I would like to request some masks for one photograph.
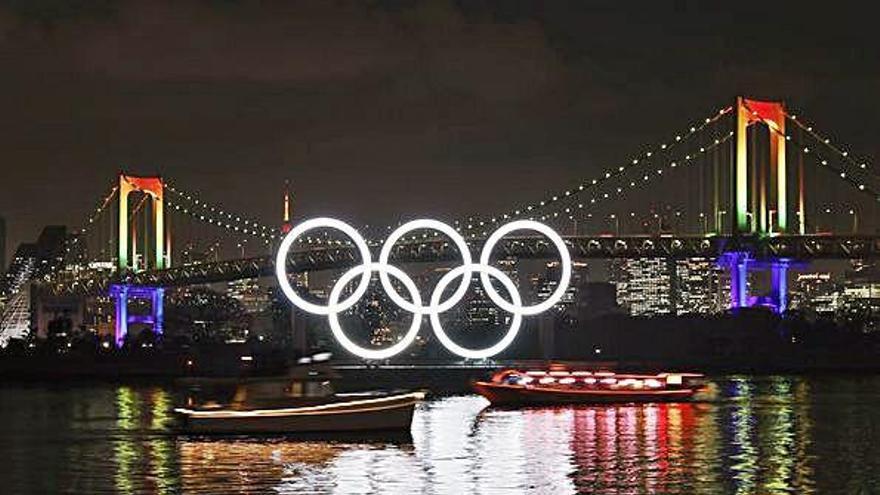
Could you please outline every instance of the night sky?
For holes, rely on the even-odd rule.
[[[297,217],[330,214],[358,222],[390,222],[423,214],[445,219],[476,210],[492,213],[510,206],[513,198],[531,200],[578,183],[726,106],[739,94],[785,100],[789,106],[862,156],[880,157],[880,46],[874,13],[838,2],[724,2],[708,8],[705,2],[527,2],[523,1],[205,2],[17,0],[0,5],[0,213],[9,222],[9,248],[34,237],[45,223],[79,226],[121,169],[140,174],[161,173],[185,189],[271,224],[280,218],[282,182],[293,181]]]

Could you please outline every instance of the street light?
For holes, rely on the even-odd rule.
[[[723,230],[722,217],[723,215],[727,214],[727,210],[718,210],[716,212],[715,225],[715,229],[716,233],[718,233]]]
[[[707,221],[706,215],[702,212],[699,213],[699,215],[701,228],[702,228],[701,232],[704,236],[706,234],[708,230]]]
[[[620,231],[619,218],[614,214],[610,214],[609,219],[614,220],[615,226],[615,235],[619,236],[620,235]]]
[[[817,217],[821,218],[819,214],[823,213],[827,215],[831,215],[831,208],[829,207],[825,207],[818,212]],[[821,226],[818,224],[821,222],[817,222],[815,229],[816,233],[817,233],[821,232]],[[831,220],[829,216],[828,220],[829,224],[829,231],[831,226],[832,221]]]
[[[749,230],[754,232],[755,228],[755,221],[754,214],[751,212],[746,211],[745,214],[749,221]]]
[[[855,209],[851,208],[850,208],[848,212],[853,218],[852,231],[854,233],[856,233],[858,229],[858,213]]]
[[[768,210],[769,216],[769,233],[773,234],[773,228],[774,224],[773,222],[774,216],[777,212],[777,210],[773,209]]]

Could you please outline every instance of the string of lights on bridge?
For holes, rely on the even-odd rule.
[[[220,206],[211,204],[203,200],[199,199],[197,195],[179,190],[174,186],[166,182],[166,188],[177,197],[179,201],[165,200],[170,208],[205,223],[224,229],[231,233],[250,236],[261,240],[267,245],[282,238],[283,234],[278,227],[272,227],[261,224],[257,221],[245,218],[240,215],[229,212]],[[302,242],[309,245],[329,245],[348,246],[349,242],[329,238],[329,233],[324,233],[323,237],[304,236]],[[211,251],[217,250],[220,246],[215,244],[211,247]]]
[[[587,201],[576,201],[583,195],[613,180],[620,179],[633,170],[650,165],[654,156],[663,153],[668,153],[676,147],[688,141],[732,111],[734,107],[725,107],[712,116],[705,119],[698,125],[692,125],[684,132],[676,135],[670,145],[665,143],[652,147],[642,155],[581,184],[574,188],[548,195],[541,201],[527,204],[482,221],[469,216],[467,222],[454,221],[455,228],[473,238],[487,235],[486,229],[500,222],[518,218],[546,221],[562,217],[575,220],[575,214],[583,214],[587,218],[593,218],[592,210],[597,204],[621,197],[627,189],[632,189],[646,184],[654,174],[648,173],[617,188],[613,191],[594,195]],[[166,182],[165,187],[177,200],[166,200],[167,206],[200,221],[225,229],[231,233],[247,235],[261,239],[268,245],[284,236],[278,227],[271,227],[230,212],[215,204],[211,204],[190,193],[179,190],[173,184]],[[834,145],[831,141],[791,114],[785,114],[789,119],[815,139],[830,149],[845,162],[860,172],[870,174],[866,163],[856,161],[846,150]],[[842,168],[833,166],[817,152],[805,146],[801,149],[805,154],[815,156],[819,163],[834,171],[854,188],[872,195],[880,202],[880,194]],[[674,169],[680,164],[688,165],[698,156],[709,152],[734,137],[734,131],[729,131],[723,137],[714,139],[714,142],[682,157],[669,161],[665,166],[654,171],[657,176],[662,176],[664,169]],[[85,234],[111,203],[119,187],[114,185],[79,231],[80,236]],[[327,232],[320,236],[307,236],[301,241],[309,245],[349,246],[352,242],[331,238]],[[406,240],[417,241],[439,236],[438,231],[409,236]],[[374,239],[369,244],[381,244],[385,239]],[[72,243],[79,243],[79,236],[73,236]],[[555,205],[560,205],[556,210],[546,211]],[[392,229],[390,225],[385,228],[386,233]],[[791,142],[791,135],[787,134],[786,139]]]
[[[685,142],[731,112],[734,108],[729,106],[720,110],[710,117],[705,118],[699,125],[692,125],[684,132],[676,135],[671,144],[664,143],[650,148],[641,156],[634,158],[629,162],[607,171],[597,177],[585,181],[574,188],[559,193],[547,195],[544,200],[531,204],[527,204],[486,220],[476,220],[470,216],[466,224],[460,221],[454,222],[457,230],[463,230],[472,236],[477,235],[485,236],[486,232],[480,232],[479,229],[483,227],[490,227],[500,222],[523,217],[559,202],[565,201],[614,179],[621,177],[634,168],[648,164],[653,156],[660,153],[667,153],[675,147]],[[530,218],[538,218],[531,214]]]
[[[820,167],[823,166],[834,172],[840,178],[858,191],[871,195],[876,201],[880,201],[880,192],[871,187],[866,185],[863,181],[858,180],[848,173],[841,167],[836,166],[821,154],[805,146],[801,149],[803,153],[812,157]]]
[[[579,211],[586,212],[586,218],[592,218],[592,213],[588,212],[599,203],[619,198],[629,189],[643,186],[655,177],[663,176],[664,170],[675,169],[681,165],[687,165],[694,162],[695,158],[713,150],[730,140],[734,135],[734,131],[728,131],[723,137],[715,138],[713,142],[690,153],[678,156],[667,163],[665,167],[658,168],[652,173],[643,174],[638,180],[630,180],[627,187],[616,187],[616,196],[606,192],[593,197],[587,202],[569,203],[577,199],[578,194],[583,193],[590,188],[598,187],[611,180],[619,178],[632,170],[634,165],[650,163],[649,161],[633,160],[630,167],[619,167],[615,173],[609,172],[574,192],[569,191],[561,197],[552,197],[549,204],[546,200],[538,204],[538,208],[563,203],[562,207],[554,211],[548,211],[541,215],[531,215],[527,219],[545,221],[567,216],[571,220],[575,219],[573,214]],[[701,127],[692,127],[691,134],[698,133],[731,111],[726,107],[713,118],[706,119]],[[304,240],[308,244],[323,244],[350,245],[350,242],[326,238],[309,238]],[[414,242],[440,237],[440,232],[426,232],[419,235],[406,236],[401,240]],[[474,225],[470,224],[466,234],[471,238],[486,237],[487,231],[474,231]],[[511,214],[495,217],[488,222],[483,222],[478,226],[485,227],[503,220],[512,219]],[[381,238],[367,242],[372,245],[379,245],[385,241]],[[661,145],[661,150],[668,151],[673,146]],[[681,142],[685,139],[680,135],[676,137],[676,142]],[[526,211],[535,211],[536,207],[525,207]],[[521,215],[522,210],[515,210],[514,215]],[[647,152],[647,159],[655,154]],[[391,230],[392,226],[387,226],[386,230]],[[457,226],[457,230],[462,231],[461,227]]]
[[[609,181],[620,178],[636,167],[650,164],[654,155],[672,150],[677,146],[684,143],[732,111],[732,107],[725,107],[710,117],[705,118],[699,125],[692,125],[685,131],[676,135],[670,144],[665,143],[652,147],[641,157],[636,158],[591,180],[587,180],[575,188],[556,194],[546,196],[544,200],[518,208],[487,220],[475,221],[472,216],[466,227],[461,220],[454,222],[457,230],[465,232],[469,237],[486,236],[486,231],[481,232],[479,228],[487,228],[502,221],[525,216],[527,212],[533,213],[557,204],[573,200],[585,192],[599,187]],[[191,193],[184,192],[166,183],[166,187],[181,199],[190,203],[189,207],[183,202],[168,202],[170,207],[199,220],[225,229],[229,231],[261,238],[268,244],[281,238],[282,234],[277,228],[269,227],[228,212],[221,207],[207,203]],[[327,245],[348,246],[350,242],[332,238],[325,232],[322,237],[306,236],[302,241],[309,245]],[[562,212],[570,214],[573,208],[567,207],[538,216],[533,214],[527,218],[545,220],[558,217]],[[439,236],[438,232],[410,236],[405,240],[414,241]],[[720,140],[716,139],[714,144],[700,148],[699,153],[704,153],[730,138],[730,133]],[[588,203],[592,205],[612,197],[608,192],[591,199]],[[693,157],[686,154],[682,160],[675,160],[669,163],[668,167],[675,168],[678,161],[689,162]],[[628,186],[632,188],[649,180],[649,175],[644,175],[641,181],[631,181]],[[369,242],[378,245],[384,239],[376,239]],[[576,208],[584,210],[584,203],[579,203]],[[623,188],[617,187],[618,196],[623,192]],[[662,176],[662,169],[658,169],[657,174]],[[393,227],[389,225],[385,230],[390,231]]]
[[[858,175],[865,175],[876,180],[880,178],[870,171],[867,162],[855,160],[846,150],[833,144],[829,138],[825,137],[800,120],[792,113],[785,116],[818,142],[838,156],[843,163],[852,166],[849,171],[842,167],[835,166],[829,159],[820,152],[800,142],[795,143],[805,155],[809,155],[821,166],[827,167],[856,190],[871,195],[876,201],[880,201],[880,192],[868,185],[863,179],[859,179]],[[792,142],[792,134],[786,133],[785,140]]]
[[[167,190],[178,197],[179,201],[167,200],[168,207],[209,224],[224,228],[229,231],[264,239],[267,244],[279,237],[278,229],[263,225],[256,221],[225,211],[222,207],[205,202],[193,194],[180,191],[167,181],[165,185]]]
[[[106,209],[110,206],[118,191],[118,185],[114,185],[106,195],[101,200],[98,205],[92,213],[87,219],[81,228],[77,230],[77,235],[69,237],[65,243],[65,255],[69,254],[75,245],[79,244],[81,237],[89,232],[90,226],[96,224]]]
[[[588,203],[578,203],[553,212],[549,212],[538,217],[534,217],[530,219],[545,221],[561,217],[566,217],[570,220],[574,220],[574,214],[580,212],[585,213],[584,217],[589,218],[593,217],[592,209],[602,202],[618,199],[624,195],[628,190],[643,186],[653,179],[663,176],[665,170],[676,169],[693,163],[698,156],[708,153],[730,140],[734,135],[734,131],[729,131],[723,137],[715,139],[711,144],[700,148],[692,154],[688,154],[670,161],[663,167],[657,168],[653,174],[647,173],[643,175],[637,180],[632,180],[624,187],[615,188],[616,195],[605,193],[590,199]]]
[[[861,170],[877,179],[877,175],[870,170],[866,161],[859,161],[853,158],[848,151],[832,143],[830,139],[815,131],[813,127],[799,120],[795,114],[786,114],[787,117],[800,128],[805,131],[811,136],[837,154],[840,158],[854,167]]]

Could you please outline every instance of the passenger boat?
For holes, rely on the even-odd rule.
[[[473,384],[475,391],[484,396],[494,405],[520,405],[590,403],[679,401],[690,399],[702,387],[700,374],[688,373],[629,374],[606,371],[541,370],[525,371],[513,369],[506,369],[494,374],[489,381],[478,381]]]
[[[372,391],[349,393],[334,393],[330,383],[331,374],[327,369],[319,370],[310,367],[305,373],[301,370],[284,378],[256,378],[236,380],[231,399],[227,401],[199,400],[197,392],[189,396],[184,407],[174,409],[183,432],[198,434],[315,434],[350,433],[354,434],[381,433],[409,433],[415,406],[425,397],[423,392],[391,391]],[[228,387],[229,379],[205,379],[191,382],[192,390],[216,396],[218,391]]]

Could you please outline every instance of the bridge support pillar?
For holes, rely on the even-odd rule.
[[[721,256],[718,261],[719,264],[727,268],[730,279],[730,293],[731,309],[734,309],[748,306],[748,265],[752,260],[747,252],[728,252]]]
[[[131,324],[142,324],[151,327],[155,334],[162,335],[164,331],[164,288],[160,287],[136,286],[125,284],[113,284],[110,288],[110,296],[114,299],[115,309],[115,343],[118,348],[123,346]],[[151,310],[149,315],[128,315],[128,304],[129,298],[148,299],[151,303]]]
[[[783,313],[787,308],[788,289],[787,284],[787,276],[790,263],[786,258],[774,261],[771,265],[771,295],[776,306],[776,312]]]

